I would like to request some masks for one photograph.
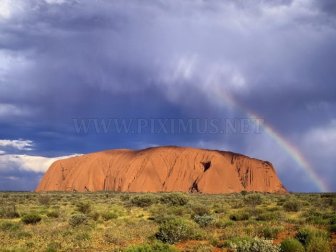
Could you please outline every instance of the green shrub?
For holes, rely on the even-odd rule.
[[[231,219],[229,220],[236,221],[241,221],[248,220],[249,218],[249,214],[248,214],[244,212],[237,212],[239,213],[231,214],[229,218]]]
[[[18,212],[14,211],[7,211],[6,213],[5,211],[4,217],[10,219],[19,218],[20,216],[20,214]]]
[[[285,202],[283,205],[284,210],[290,212],[296,212],[300,210],[300,205],[297,201],[293,200],[292,200]]]
[[[194,221],[198,224],[199,224],[200,227],[205,227],[211,224],[213,221],[214,220],[212,216],[210,215],[206,215],[198,216],[200,215],[195,215],[193,218]]]
[[[123,194],[121,195],[120,196],[120,200],[126,202],[124,201],[128,201],[130,198],[131,197],[127,194]]]
[[[119,232],[112,228],[107,228],[104,233],[103,236],[103,241],[107,243],[116,245],[121,246],[125,245],[125,241],[127,241],[129,233],[123,232]],[[121,250],[116,250],[119,251]]]
[[[19,232],[15,232],[15,237],[17,237],[19,239],[31,239],[33,237],[32,233],[24,231],[17,231]]]
[[[95,221],[97,221],[99,219],[100,215],[98,212],[94,211],[95,212],[90,212],[88,215],[88,217]]]
[[[75,239],[78,241],[87,241],[91,239],[90,235],[88,233],[84,232],[80,232],[76,234]]]
[[[262,196],[259,194],[249,194],[251,195],[247,195],[244,199],[245,203],[248,205],[249,205],[254,208],[258,205],[262,204],[263,200]]]
[[[51,211],[47,213],[47,216],[50,218],[58,218],[60,215],[61,214],[57,211]]]
[[[246,242],[250,242],[254,239],[253,238],[245,236],[243,237],[238,236],[234,236],[224,242],[224,247],[230,248],[234,247],[234,245],[239,243]]]
[[[336,224],[332,224],[332,226],[331,224],[329,228],[330,232],[335,233],[336,233]]]
[[[124,251],[126,252],[152,252],[153,250],[151,246],[152,245],[147,244],[144,244],[140,245],[136,245],[129,247]]]
[[[279,233],[279,232],[283,230],[283,228],[281,227],[276,226],[272,227],[266,227],[262,229],[262,237],[263,237],[267,239],[275,239]]]
[[[2,222],[0,225],[0,230],[5,231],[16,231],[20,229],[20,225],[19,224],[14,222],[6,221],[7,222]]]
[[[168,215],[183,216],[187,214],[190,214],[190,209],[186,207],[182,206],[171,206],[167,207],[167,213]]]
[[[46,252],[55,252],[59,251],[60,248],[61,250],[61,244],[57,242],[52,242],[48,244],[46,250]]]
[[[69,221],[68,221],[70,226],[74,227],[84,224],[86,224],[88,220],[86,215],[82,214],[75,214],[70,217]]]
[[[307,245],[310,240],[317,237],[327,240],[329,236],[329,234],[325,231],[313,228],[314,227],[303,227],[305,228],[301,228],[297,233],[295,237],[298,240],[305,246]]]
[[[51,200],[50,196],[48,195],[40,195],[38,198],[38,202],[42,205],[49,205]]]
[[[257,221],[266,221],[279,220],[281,218],[281,214],[277,212],[267,212],[265,213],[260,213],[256,218]]]
[[[324,225],[329,223],[333,216],[329,213],[324,213],[321,211],[316,211],[315,209],[311,209],[308,211],[303,213],[302,216],[306,218],[306,222],[309,223],[321,225]]]
[[[19,218],[20,216],[21,215],[17,212],[16,207],[15,205],[11,205],[11,206],[4,207],[0,209],[0,217],[5,218],[11,219],[15,218]]]
[[[156,197],[154,197],[150,195],[143,195],[139,196],[136,196],[131,199],[131,204],[138,207],[147,207],[157,202]]]
[[[117,219],[118,217],[117,213],[113,212],[105,212],[103,213],[102,214],[102,218],[106,221],[113,219]]]
[[[280,250],[279,246],[273,244],[271,240],[267,240],[256,238],[250,240],[249,239],[232,242],[229,243],[229,246],[233,251],[238,252],[279,252]]]
[[[216,204],[218,203],[214,204],[212,208],[214,212],[215,213],[222,214],[226,213],[227,209],[226,208],[223,204]]]
[[[234,222],[233,221],[221,220],[222,219],[215,221],[214,226],[217,228],[225,228],[231,226],[235,225],[234,224]]]
[[[284,206],[282,205],[286,202],[286,198],[279,198],[277,201],[277,206]]]
[[[35,213],[31,213],[31,214],[24,215],[21,219],[21,221],[25,224],[36,224],[42,220],[40,219],[42,219],[40,215]]]
[[[203,216],[204,215],[210,215],[210,211],[209,207],[202,204],[194,204],[192,205],[191,206],[191,210],[193,211],[193,215]]]
[[[336,212],[336,199],[333,199],[332,204],[331,202],[331,206],[334,212],[335,210]]]
[[[336,217],[332,217],[330,221],[330,224],[336,224]]]
[[[232,209],[239,209],[245,207],[246,205],[244,202],[239,199],[236,200],[230,203]]]
[[[175,218],[176,216],[163,213],[163,214],[160,215],[160,214],[155,215],[148,218],[150,220],[152,220],[157,223],[160,224],[172,218]]]
[[[194,225],[184,219],[180,218],[172,218],[167,220],[160,224],[159,229],[159,230],[156,234],[156,238],[161,241],[166,243],[170,243],[172,244],[177,242],[195,238],[197,235],[196,229]]]
[[[280,246],[281,252],[305,252],[304,246],[297,240],[292,238],[288,238],[283,241],[282,242]]]
[[[168,193],[170,194],[165,194],[161,196],[160,201],[161,203],[170,205],[179,206],[183,206],[187,204],[188,203],[188,199],[184,194],[180,193]]]
[[[306,252],[331,252],[331,248],[329,243],[328,240],[327,240],[322,237],[313,237],[308,241],[306,249]]]
[[[213,252],[214,250],[213,246],[211,244],[201,243],[195,243],[197,244],[190,243],[192,244],[188,244],[184,247],[183,252]]]
[[[78,204],[77,202],[76,208],[77,206],[77,211],[82,212],[80,213],[86,214],[90,213],[92,209],[92,207],[90,203],[91,202],[79,202]]]
[[[125,251],[128,252],[175,252],[179,251],[172,246],[159,242],[157,242],[153,244],[148,244],[136,245],[128,247]]]
[[[242,196],[245,196],[249,193],[245,190],[242,190],[241,193]]]
[[[328,223],[329,222],[321,217],[323,216],[310,216],[306,218],[306,223],[321,225],[324,225]]]

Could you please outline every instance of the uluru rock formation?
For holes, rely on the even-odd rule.
[[[287,191],[277,176],[276,172],[271,163],[230,152],[182,147],[155,147],[137,151],[124,149],[119,149],[92,153],[60,160],[53,163],[44,176],[36,189],[37,192],[46,191],[110,191],[133,192],[166,192],[171,191],[213,193],[227,193],[244,191],[273,192],[282,193]]]

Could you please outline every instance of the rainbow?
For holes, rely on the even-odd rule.
[[[288,140],[269,124],[264,121],[265,120],[260,120],[260,125],[264,130],[264,132],[280,146],[305,172],[318,188],[322,192],[326,192],[330,191],[328,186],[326,182],[320,177],[318,175],[312,166],[309,162],[304,156],[299,149]],[[251,119],[260,119],[261,117],[256,113],[247,108],[243,105],[239,103],[236,99],[226,91],[218,85],[215,85],[215,95],[218,96],[221,105],[229,106],[232,108],[237,108],[245,114]]]

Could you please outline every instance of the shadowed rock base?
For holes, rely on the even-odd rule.
[[[98,152],[60,160],[53,163],[44,176],[36,189],[37,192],[46,191],[110,191],[133,192],[165,192],[174,191],[208,193],[228,193],[246,191],[281,193],[287,192],[278,177],[271,163],[266,161],[259,160],[235,153],[213,150],[209,150],[181,147],[157,147],[136,151],[123,149]]]

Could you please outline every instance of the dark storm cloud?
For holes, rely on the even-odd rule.
[[[328,14],[334,17],[336,17],[336,2],[332,0],[324,0],[322,1],[316,1],[316,5],[323,11]]]
[[[218,136],[204,134],[184,135],[153,135],[99,134],[92,132],[82,135],[76,134],[72,118],[100,118],[133,117],[177,118],[246,117],[243,109],[229,104],[218,96],[218,90],[231,96],[240,104],[256,112],[302,150],[326,180],[333,174],[332,167],[333,162],[322,162],[325,158],[332,159],[305,147],[308,132],[329,127],[331,121],[336,118],[335,90],[336,66],[334,59],[336,55],[335,8],[333,1],[276,0],[270,1],[159,1],[80,1],[40,0],[18,1],[4,1],[0,8],[0,139],[32,139],[35,147],[28,154],[50,156],[81,153],[110,148],[137,148],[159,144],[171,144],[201,146],[205,148],[221,148],[249,154],[272,161],[279,169],[280,176],[291,190],[307,191],[316,189],[309,180],[298,182],[289,178],[288,171],[294,169],[296,174],[300,174],[300,169],[287,153],[266,135],[224,135]],[[334,182],[329,180],[329,186],[336,191]],[[314,143],[322,145],[316,137]]]
[[[39,173],[24,171],[19,171],[15,170],[10,172],[4,173],[0,172],[0,191],[33,191],[36,186],[41,178],[43,174],[44,173]]]

